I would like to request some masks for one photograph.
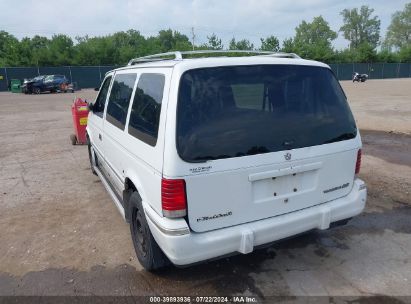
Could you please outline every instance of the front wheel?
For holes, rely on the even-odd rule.
[[[77,138],[75,134],[71,134],[70,136],[70,140],[72,145],[76,145],[77,143]]]
[[[87,136],[88,148],[88,153],[90,165],[91,170],[94,175],[97,175],[97,173],[94,168],[97,164],[96,158],[94,150],[91,145],[89,138]]]
[[[133,206],[131,217],[130,228],[133,243],[137,257],[141,265],[148,271],[156,270],[167,266],[170,262],[159,247],[150,231],[139,196],[135,191],[130,198],[130,202]]]

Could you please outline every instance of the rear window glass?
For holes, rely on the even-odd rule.
[[[330,143],[356,137],[356,126],[344,94],[337,80],[329,69],[320,67],[291,65],[253,65],[196,69],[185,72],[181,79],[179,91],[177,114],[177,148],[181,159],[190,162],[199,162],[216,159],[235,157],[293,149]]]

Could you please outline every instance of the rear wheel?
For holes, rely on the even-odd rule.
[[[137,257],[140,263],[146,270],[151,271],[164,267],[170,264],[168,259],[159,247],[150,231],[138,193],[134,192],[130,198],[130,203],[133,207],[131,216],[130,227],[133,243]]]

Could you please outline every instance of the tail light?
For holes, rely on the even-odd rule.
[[[357,153],[357,158],[356,162],[355,173],[356,175],[359,174],[361,165],[361,159],[362,153],[360,148]]]
[[[186,215],[187,206],[185,180],[183,179],[167,179],[163,178],[161,182],[161,193],[162,207],[163,215],[170,218],[183,217]]]

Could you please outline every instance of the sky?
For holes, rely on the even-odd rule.
[[[313,17],[321,15],[327,20],[334,31],[338,31],[342,24],[342,18],[339,13],[345,8],[352,8],[367,5],[375,9],[374,13],[381,19],[381,35],[384,36],[392,15],[395,11],[402,10],[410,0],[343,0],[206,0],[101,0],[97,1],[77,0],[0,0],[0,30],[5,30],[20,39],[27,36],[31,37],[37,34],[50,37],[54,34],[66,34],[72,37],[89,35],[94,36],[106,35],[118,31],[133,29],[140,31],[144,36],[156,35],[159,30],[169,28],[177,30],[191,38],[191,28],[194,28],[196,46],[205,42],[208,36],[214,33],[223,40],[223,44],[227,46],[230,39],[234,36],[237,40],[245,38],[253,42],[257,48],[260,44],[260,37],[274,35],[279,38],[281,42],[286,38],[294,36],[296,26],[303,20],[310,22]],[[348,43],[339,32],[338,38],[334,42],[335,48],[340,49],[347,47]]]

